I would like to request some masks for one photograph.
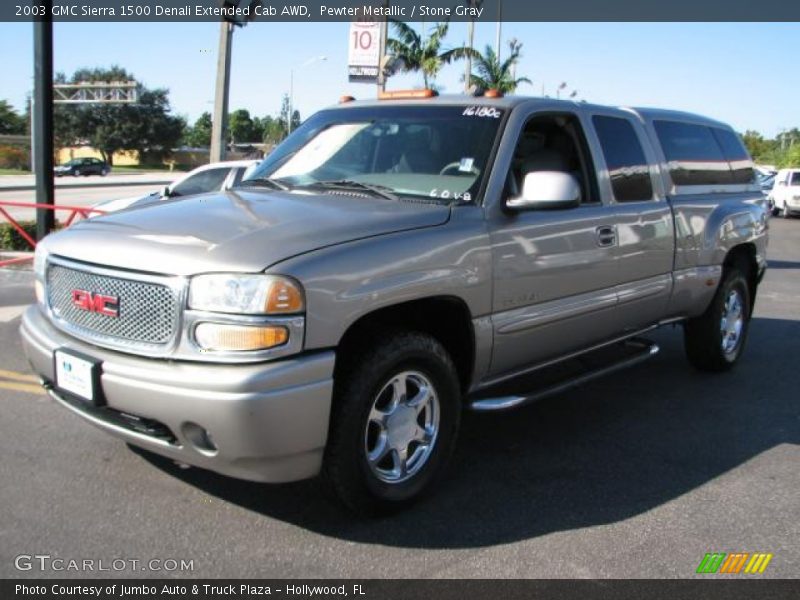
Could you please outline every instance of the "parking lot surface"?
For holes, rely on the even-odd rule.
[[[173,576],[295,578],[363,577],[600,578],[692,577],[706,552],[768,552],[774,557],[761,577],[800,577],[800,418],[798,357],[800,341],[800,220],[771,220],[770,268],[760,290],[745,356],[734,372],[716,376],[693,371],[684,358],[680,326],[662,329],[653,335],[663,351],[649,362],[515,412],[495,415],[466,414],[457,451],[438,493],[404,513],[388,518],[365,520],[353,517],[328,498],[317,481],[275,486],[236,481],[133,450],[58,407],[34,385],[18,339],[19,313],[33,297],[29,274],[0,272],[0,577]],[[13,564],[19,554],[44,554],[67,559],[192,561],[192,571],[125,570],[118,572],[18,571]]]

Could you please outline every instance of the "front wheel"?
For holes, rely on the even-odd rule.
[[[82,171],[79,169],[74,169],[73,172],[73,176],[78,177],[82,175]]]
[[[448,353],[436,339],[424,333],[401,332],[369,347],[337,376],[333,415],[323,471],[325,478],[338,496],[348,507],[360,513],[373,514],[392,511],[404,507],[427,491],[443,469],[454,447],[460,420],[460,390],[456,370]]]
[[[746,339],[749,326],[751,301],[747,280],[741,270],[735,267],[727,271],[710,305],[704,314],[685,323],[684,328],[684,340],[686,353],[691,364],[700,370],[717,372],[730,370],[741,355]]]

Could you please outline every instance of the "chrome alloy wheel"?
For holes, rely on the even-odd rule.
[[[364,448],[369,468],[378,479],[386,483],[395,484],[406,481],[419,472],[431,456],[439,432],[440,407],[435,388],[427,377],[418,371],[404,371],[392,377],[381,389],[374,400],[368,417],[364,438]]]
[[[745,320],[744,309],[744,303],[740,293],[737,289],[732,289],[726,298],[721,317],[721,345],[724,353],[730,355],[736,351],[740,343]]]

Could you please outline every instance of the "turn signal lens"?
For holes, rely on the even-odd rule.
[[[302,293],[299,288],[290,281],[285,279],[275,279],[270,287],[266,305],[266,312],[269,314],[294,313],[303,311],[303,298]]]
[[[194,329],[195,340],[202,349],[208,351],[251,351],[267,349],[284,344],[288,341],[289,335],[287,328],[279,326],[266,326],[232,325],[213,323],[201,323]]]

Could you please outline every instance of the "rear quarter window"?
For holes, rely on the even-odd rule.
[[[653,124],[658,138],[668,164],[671,178],[675,185],[717,185],[734,183],[730,167],[720,145],[709,126],[674,121],[656,120]]]
[[[718,128],[712,128],[712,131],[722,150],[724,156],[729,164],[733,183],[750,183],[755,181],[755,174],[753,166],[753,162],[749,154],[739,136],[734,131]]]

